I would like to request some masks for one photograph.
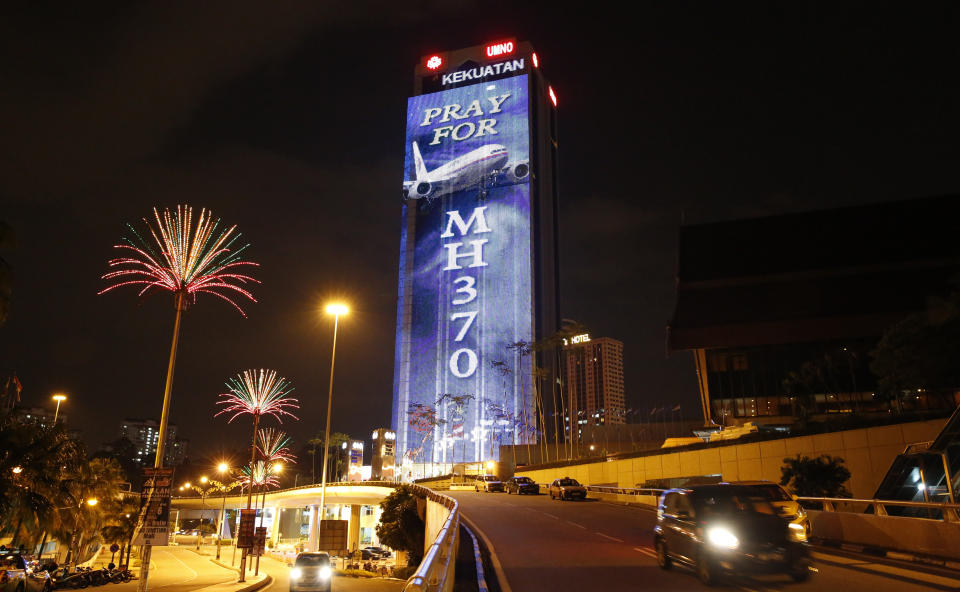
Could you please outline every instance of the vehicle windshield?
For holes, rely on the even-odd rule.
[[[703,496],[698,500],[697,507],[698,515],[704,516],[719,515],[728,515],[740,513],[754,513],[775,515],[776,512],[766,495],[751,488],[738,488],[733,491],[715,491]]]
[[[515,479],[516,483],[523,484],[527,484],[532,482],[532,480],[528,477],[516,477]]]
[[[768,485],[757,485],[753,487],[767,495],[770,501],[777,502],[792,501],[792,499],[783,488],[774,484]]]
[[[577,486],[580,484],[574,479],[561,479],[558,484],[561,486]]]
[[[491,475],[487,475],[482,478],[486,481],[498,481],[499,479],[495,476]]]
[[[299,555],[296,559],[295,565],[298,567],[312,567],[317,566],[321,567],[329,565],[329,556],[325,554],[308,555]]]

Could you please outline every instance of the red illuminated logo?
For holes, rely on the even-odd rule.
[[[534,67],[537,68],[539,67],[539,62],[538,57],[536,53],[532,53],[531,58],[532,58],[532,62]]]
[[[548,93],[552,103],[556,107],[558,102],[557,97],[553,89],[552,90],[552,86],[548,86]]]
[[[505,41],[487,45],[485,48],[485,55],[490,58],[512,54],[515,49],[515,43],[512,41]]]
[[[436,70],[441,66],[443,62],[442,58],[438,55],[431,55],[427,60],[425,64],[428,69],[432,70]]]

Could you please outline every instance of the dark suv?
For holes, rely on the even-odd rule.
[[[669,569],[675,561],[694,567],[701,581],[706,584],[713,584],[726,572],[749,573],[786,573],[799,582],[809,578],[811,564],[805,533],[781,519],[765,493],[750,486],[718,484],[667,490],[660,499],[654,535],[654,543],[660,568]]]

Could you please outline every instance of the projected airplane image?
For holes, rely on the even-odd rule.
[[[424,199],[431,200],[457,191],[477,186],[481,197],[486,197],[486,188],[520,183],[528,181],[530,171],[528,161],[509,162],[508,150],[502,145],[496,144],[485,145],[452,160],[428,172],[416,142],[412,142],[412,148],[415,165],[415,180],[403,182],[403,195],[405,199]]]

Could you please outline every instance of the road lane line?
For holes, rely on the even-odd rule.
[[[554,519],[559,519],[559,516],[554,515],[546,512],[541,512],[545,515]]]
[[[595,533],[600,536],[616,542],[623,543],[624,541],[615,537],[610,536],[603,533],[597,532]]]
[[[656,553],[649,549],[648,548],[634,547],[634,550],[639,552],[647,556],[652,558],[656,558]]]
[[[587,529],[587,527],[571,521],[566,521],[570,524],[582,529]]]

